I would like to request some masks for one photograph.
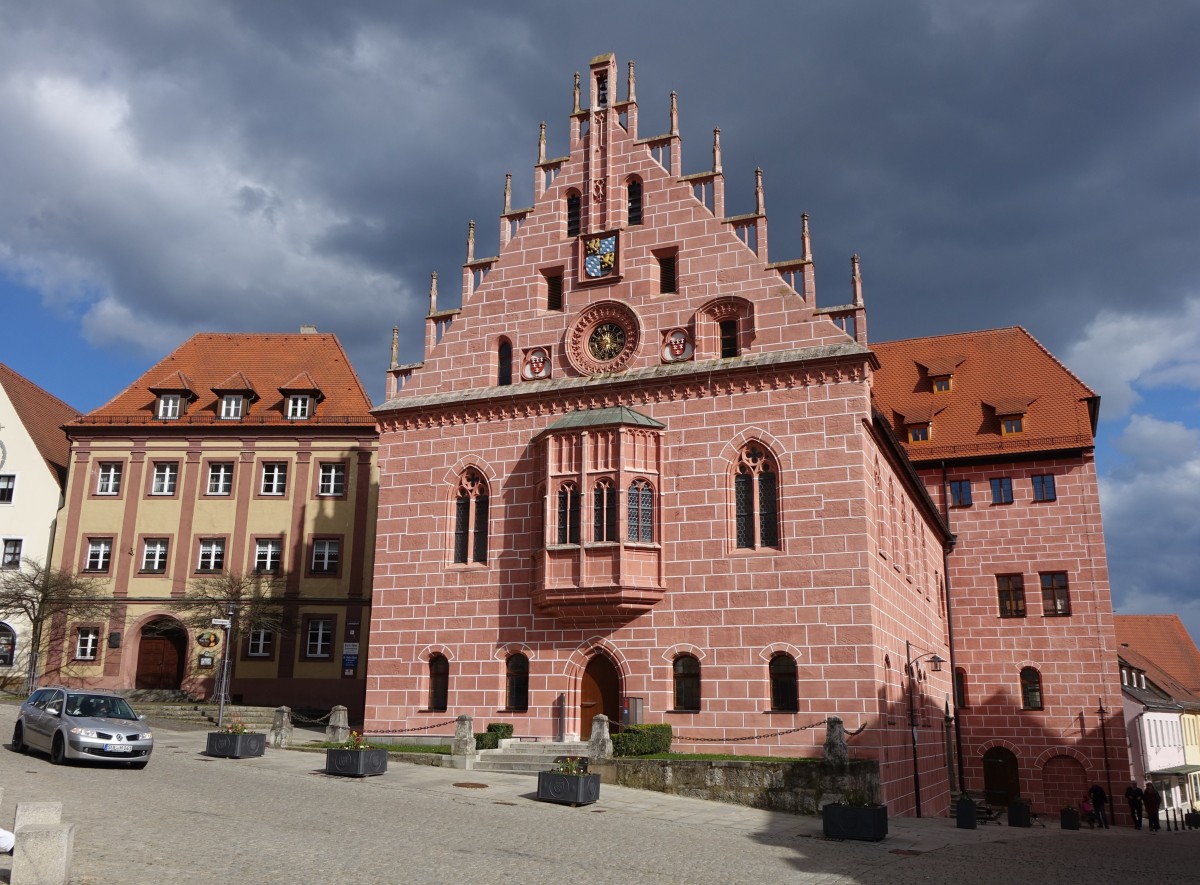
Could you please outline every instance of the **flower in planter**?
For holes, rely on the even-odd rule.
[[[586,757],[572,756],[565,756],[558,759],[556,765],[555,772],[560,774],[576,776],[588,773],[588,761]]]
[[[340,749],[353,750],[362,750],[375,749],[372,745],[367,742],[364,735],[356,731],[351,731],[349,738],[340,746]]]
[[[223,733],[240,735],[248,733],[248,728],[243,720],[239,718],[235,718],[230,723],[225,725],[221,730]]]

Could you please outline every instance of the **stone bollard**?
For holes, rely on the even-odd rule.
[[[839,717],[828,717],[826,721],[827,731],[823,750],[824,754],[824,761],[829,765],[844,769],[848,766],[849,760],[848,748],[845,737],[843,722]]]
[[[76,829],[76,824],[37,824],[23,827],[17,834],[10,880],[11,885],[69,885],[71,860]]]
[[[52,801],[18,802],[14,822],[14,833],[29,826],[42,825],[53,825],[61,823],[62,802]]]
[[[473,769],[477,753],[473,728],[473,720],[471,716],[463,714],[456,719],[455,733],[451,750],[451,764],[453,768]]]
[[[609,718],[603,714],[599,714],[593,717],[590,737],[588,744],[588,754],[589,760],[610,759],[613,755],[613,745],[609,730]]]
[[[329,722],[326,731],[326,738],[327,742],[342,743],[348,741],[350,736],[350,731],[348,724],[347,708],[342,705],[337,705],[332,708]]]
[[[291,707],[281,706],[275,710],[272,726],[268,738],[269,745],[273,748],[286,748],[291,745],[293,733],[293,727],[291,715]]]

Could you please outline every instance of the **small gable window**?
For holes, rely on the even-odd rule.
[[[643,197],[642,182],[635,178],[629,181],[627,187],[627,209],[628,223],[631,227],[643,224]]]
[[[1002,435],[1010,435],[1024,433],[1023,416],[1016,415],[1014,416],[1006,416],[1001,419],[1001,429]]]
[[[311,397],[306,394],[294,394],[288,397],[288,408],[287,417],[292,420],[303,420],[308,419],[311,415]]]
[[[930,438],[931,427],[930,423],[921,423],[907,426],[907,436],[910,443],[928,442]]]
[[[240,394],[226,394],[222,397],[221,406],[221,418],[227,420],[234,420],[242,418],[244,414],[245,398]]]
[[[568,195],[566,200],[567,220],[567,237],[575,237],[579,235],[581,231],[581,199],[580,194],[573,192]]]
[[[952,380],[950,375],[941,375],[939,376],[932,376],[930,380],[933,392],[936,393],[945,393],[950,391],[952,386]]]
[[[497,386],[508,386],[512,384],[512,346],[510,342],[506,340],[502,340],[499,345],[497,352]]]
[[[738,323],[736,319],[727,319],[719,321],[720,358],[732,358],[738,356]]]
[[[157,418],[164,420],[170,420],[177,419],[181,416],[182,398],[180,394],[161,394],[158,399]]]

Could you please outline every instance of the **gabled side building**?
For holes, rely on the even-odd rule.
[[[0,363],[0,570],[21,570],[26,559],[48,564],[66,481],[69,444],[62,426],[79,416],[77,411],[7,366]],[[0,611],[0,687],[20,690],[27,678],[29,662],[29,622],[15,611]]]
[[[875,377],[874,396],[954,536],[946,567],[955,689],[953,700],[964,785],[1001,807],[1017,796],[1031,800],[1035,810],[1049,812],[1077,803],[1091,783],[1124,791],[1128,769],[1112,609],[1094,454],[1099,398],[1022,328],[1015,327],[874,344],[881,366]]]
[[[298,334],[196,334],[104,406],[66,425],[71,447],[66,509],[54,548],[55,562],[98,580],[113,602],[107,618],[83,623],[55,622],[44,669],[45,677],[122,689],[177,689],[209,697],[223,651],[233,656],[232,697],[246,703],[319,708],[341,703],[360,715],[364,680],[377,483],[375,459],[377,437],[369,399],[336,337],[304,326]],[[237,648],[222,649],[222,629],[191,625],[180,610],[196,583],[225,580],[233,575],[272,583],[283,608],[282,629],[251,629],[237,637]]]

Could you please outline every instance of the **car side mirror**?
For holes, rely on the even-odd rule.
[[[61,716],[61,712],[59,708],[53,706],[49,706],[46,708],[46,712],[51,715],[57,716]]]
[[[136,718],[140,721],[144,721],[147,717],[143,714],[139,714]]]

